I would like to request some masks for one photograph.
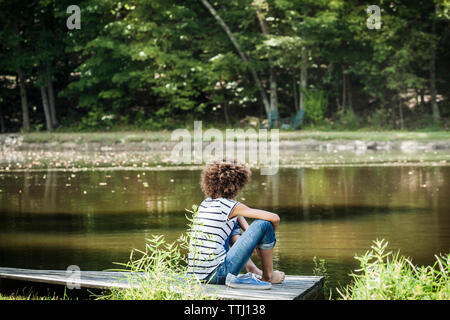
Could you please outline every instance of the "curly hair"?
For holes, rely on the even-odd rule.
[[[201,188],[205,195],[213,199],[218,198],[226,198],[231,199],[235,197],[250,180],[251,172],[249,168],[244,164],[239,163],[236,159],[231,161],[224,159],[221,161],[215,161],[206,165],[201,175]]]

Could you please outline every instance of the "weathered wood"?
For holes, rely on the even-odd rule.
[[[50,285],[78,285],[82,288],[104,289],[117,288],[130,288],[134,279],[137,279],[144,274],[109,271],[81,271],[75,278],[72,273],[61,270],[42,270],[11,268],[0,267],[0,278],[33,282],[46,283]],[[282,284],[273,285],[271,289],[267,290],[234,289],[221,285],[205,285],[207,293],[221,299],[254,300],[278,300],[309,299],[316,296],[323,286],[323,277],[311,276],[286,275],[285,280]]]

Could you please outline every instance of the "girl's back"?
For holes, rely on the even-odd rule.
[[[215,269],[225,258],[226,251],[225,248],[225,243],[229,236],[236,222],[236,217],[229,220],[229,215],[239,202],[224,198],[217,198],[215,199],[207,198],[199,206],[197,215],[194,218],[191,234],[190,247],[188,259],[189,266],[188,273],[193,274],[199,279],[203,279]]]

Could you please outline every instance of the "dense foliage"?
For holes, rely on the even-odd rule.
[[[68,0],[0,0],[0,122],[2,131],[116,129],[123,127],[141,129],[160,129],[192,124],[194,119],[201,119],[216,125],[235,125],[247,116],[269,119],[272,125],[281,125],[281,119],[295,116],[299,110],[305,109],[307,125],[344,129],[353,129],[365,126],[383,129],[398,129],[445,125],[449,116],[449,43],[449,0],[419,1],[379,1],[381,27],[377,29],[371,26],[374,11],[366,11],[369,5],[366,1],[322,0],[232,0],[227,1],[131,0],[82,0],[76,4],[80,9],[80,29],[68,29],[68,20],[73,21],[75,12],[66,9],[75,3]]]

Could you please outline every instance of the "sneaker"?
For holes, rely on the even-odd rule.
[[[246,289],[258,289],[262,290],[269,289],[273,286],[270,282],[263,281],[258,279],[255,274],[251,273],[236,276],[230,273],[226,276],[226,283],[225,281],[226,286],[233,288]]]
[[[258,280],[262,280],[262,276],[258,274],[252,273],[250,271],[251,274],[255,276]]]

